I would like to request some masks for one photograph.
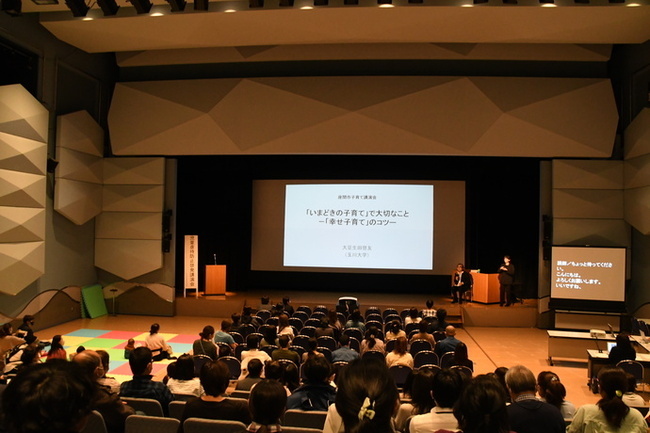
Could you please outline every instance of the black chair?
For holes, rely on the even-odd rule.
[[[368,314],[365,318],[366,322],[370,321],[374,321],[378,322],[383,323],[383,318],[380,314],[372,313],[373,314]]]
[[[238,331],[244,339],[250,334],[256,332],[256,327],[252,324],[243,324],[245,325],[241,325],[238,329]]]
[[[238,379],[241,373],[241,362],[235,357],[229,356],[218,359],[223,362],[228,366],[230,373],[230,380],[234,380]]]
[[[373,358],[385,362],[385,356],[382,352],[373,350],[368,350],[370,351],[366,351],[362,356],[362,359],[371,359]]]
[[[314,308],[314,312],[320,312],[326,314],[329,312],[328,308],[324,305],[319,305]]]
[[[394,308],[386,308],[382,314],[384,321],[386,321],[386,317],[390,315],[398,315],[398,311]]]
[[[408,323],[405,327],[405,332],[408,334],[415,330],[418,331],[419,329],[420,324],[419,323],[411,322],[412,323]]]
[[[324,355],[328,362],[332,363],[332,352],[329,348],[325,347],[317,347],[316,350]]]
[[[380,314],[381,316],[381,311],[379,307],[373,306],[366,308],[366,316],[370,314]]]
[[[353,337],[350,337],[349,340],[349,345],[351,349],[357,351],[355,352],[360,353],[360,340],[357,339]]]
[[[303,335],[314,338],[313,337],[315,336],[315,332],[316,328],[313,326],[305,326],[301,329],[300,334]]]
[[[437,331],[432,334],[436,343],[446,338],[446,335],[444,331]]]
[[[301,360],[303,355],[306,351],[307,350],[303,347],[299,345],[292,345],[288,348],[291,350],[297,352]]]
[[[246,350],[247,350],[247,345],[245,344],[239,344],[235,349],[235,357],[239,360],[241,360],[241,353]]]
[[[279,321],[278,317],[270,317],[266,320],[266,324],[270,326],[277,326]]]
[[[193,355],[192,359],[194,363],[194,375],[198,377],[200,373],[201,369],[206,362],[211,361],[210,357],[206,355]]]
[[[644,375],[644,367],[640,362],[632,360],[622,360],[616,364],[616,367],[623,369],[627,373],[631,374],[635,377],[637,385],[643,383]]]
[[[305,321],[303,326],[305,327],[309,326],[310,327],[318,328],[320,326],[321,320],[318,318],[311,318],[306,321]]]
[[[296,317],[293,317],[289,318],[289,324],[294,327],[297,331],[300,331],[304,325],[304,323],[300,318]]]
[[[432,364],[426,364],[419,367],[418,370],[424,369],[428,369],[432,371],[434,374],[440,371],[441,369],[438,365]]]
[[[410,367],[403,365],[394,365],[389,368],[390,373],[393,378],[398,389],[403,389],[409,375],[413,371]]]
[[[238,332],[230,332],[229,334],[232,336],[236,344],[242,344],[244,343],[244,339],[242,335]]]
[[[440,358],[440,367],[443,368],[449,368],[453,365],[455,353],[452,350],[451,352],[447,352],[443,354]]]
[[[403,309],[399,314],[402,320],[403,322],[409,314],[410,313],[410,309],[406,308],[408,309]]]
[[[294,346],[298,346],[302,347],[305,351],[310,349],[309,348],[309,341],[310,337],[307,335],[302,334],[295,336],[291,343],[293,347]]]
[[[388,324],[389,323],[395,320],[396,320],[402,324],[403,322],[400,316],[396,314],[389,314],[384,316],[384,323]]]
[[[357,328],[347,328],[342,332],[352,338],[354,338],[359,341],[359,342],[363,340],[364,337],[362,332]]]
[[[460,365],[455,365],[450,368],[458,371],[467,378],[471,379],[473,375],[473,371],[469,367]]]
[[[439,365],[439,359],[436,353],[430,350],[422,350],[417,353],[414,357],[414,368],[419,368],[425,365]]]
[[[257,312],[257,316],[262,320],[262,323],[264,323],[271,317],[271,313],[270,311],[266,309],[262,309]]]
[[[327,336],[322,336],[317,338],[318,346],[321,347],[326,347],[332,351],[336,350],[338,345],[335,339],[331,337]]]
[[[272,353],[273,351],[278,349],[278,346],[274,345],[266,345],[268,346],[261,347],[261,350],[265,352],[270,356],[272,356]]]
[[[310,317],[310,319],[317,319],[320,321],[321,318],[326,316],[326,313],[325,313],[321,311],[314,311]]]
[[[307,320],[309,319],[310,314],[306,313],[308,312],[298,310],[297,312],[296,310],[292,316],[292,317],[300,319],[303,323]]]
[[[429,351],[433,350],[433,348],[431,344],[428,340],[422,339],[418,339],[413,341],[412,340],[409,351],[413,357],[414,356],[419,352],[425,350]]]
[[[306,313],[308,317],[311,315],[312,311],[310,307],[303,305],[304,306],[299,306],[297,309],[297,311],[301,311]]]
[[[392,340],[388,340],[385,345],[385,349],[386,353],[389,353],[393,351],[395,347],[396,341],[396,339],[390,339]]]

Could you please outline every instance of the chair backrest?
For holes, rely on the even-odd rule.
[[[337,348],[337,343],[335,339],[329,336],[322,336],[317,338],[318,346],[321,347],[326,347],[332,351],[336,350]]]
[[[473,370],[466,366],[456,365],[455,365],[450,368],[458,370],[462,375],[463,375],[470,380],[473,376]]]
[[[412,323],[408,323],[405,327],[405,332],[408,334],[415,330],[419,330],[419,328],[420,324],[415,322],[410,322]]]
[[[290,325],[294,327],[299,331],[301,330],[304,325],[304,321],[297,317],[292,317],[288,319]]]
[[[394,365],[389,368],[390,373],[393,378],[398,389],[402,389],[406,382],[408,377],[412,370],[410,367],[403,365]]]
[[[331,363],[332,361],[332,352],[329,348],[325,347],[317,347],[316,350],[320,353],[324,354],[327,361]]]
[[[202,367],[206,362],[211,361],[210,357],[206,355],[193,355],[192,359],[194,363],[194,373],[197,378],[200,374],[200,372]]]
[[[437,331],[433,333],[434,341],[437,342],[442,340],[446,338],[446,335],[444,331]]]
[[[280,320],[276,317],[269,317],[266,321],[265,323],[268,325],[273,326],[277,326],[279,321]]]
[[[280,363],[285,369],[288,365],[292,365],[297,369],[298,369],[298,365],[293,361],[289,359],[278,359],[278,363]]]
[[[137,411],[143,412],[145,415],[152,416],[164,417],[163,409],[160,402],[156,400],[147,398],[120,397],[121,399],[134,409]]]
[[[284,416],[284,420],[282,424],[284,431],[284,426],[303,427],[312,428],[322,430],[324,426],[327,413],[327,411],[307,411],[296,409],[290,409],[285,412]]]
[[[342,332],[352,338],[354,338],[358,340],[359,341],[363,340],[364,337],[362,332],[357,328],[347,328]]]
[[[254,325],[249,323],[250,324],[244,324],[239,327],[238,331],[242,336],[244,339],[251,333],[256,332],[256,329]]]
[[[270,318],[271,316],[271,312],[267,309],[262,309],[258,311],[256,315],[264,322]]]
[[[235,390],[230,393],[229,397],[234,398],[244,399],[248,401],[248,400],[250,396],[250,390],[247,391],[243,390]]]
[[[296,310],[292,316],[292,317],[300,319],[303,323],[307,320],[308,320],[311,313],[308,313],[304,311],[298,310],[297,311]]]
[[[385,349],[386,353],[392,352],[394,350],[396,343],[396,339],[390,339],[392,340],[388,340],[385,345]]]
[[[637,383],[642,383],[644,378],[644,367],[640,362],[632,360],[622,360],[616,364],[616,367],[622,369],[626,372],[632,374],[635,378]]]
[[[187,394],[177,393],[173,393],[174,400],[177,401],[184,401],[186,402],[194,399],[198,397],[194,394]]]
[[[299,354],[300,359],[302,359],[302,355],[306,352],[306,350],[303,346],[297,345],[292,345],[288,348],[293,351],[294,351]]]
[[[418,370],[424,369],[428,369],[432,371],[435,374],[441,370],[441,369],[438,365],[432,364],[426,364],[419,367]]]
[[[246,350],[247,350],[247,345],[244,343],[240,344],[235,348],[235,357],[239,360],[241,360],[241,353]]]
[[[184,401],[172,401],[169,405],[169,417],[174,419],[181,420],[185,406],[186,402]]]
[[[398,311],[394,308],[386,308],[382,314],[385,320],[387,316],[392,315],[398,315]]]
[[[453,351],[451,352],[447,352],[443,354],[440,358],[440,367],[443,368],[449,368],[453,365],[455,353]]]
[[[371,306],[366,309],[366,316],[370,314],[381,314],[381,311],[379,307],[373,306]]]
[[[80,433],[107,433],[107,428],[103,417],[98,411],[94,410],[88,416],[86,424]]]
[[[350,336],[349,341],[349,345],[351,350],[352,349],[354,350],[358,353],[360,353],[360,340],[354,337]]]
[[[366,321],[376,321],[384,323],[383,322],[383,318],[380,314],[374,313],[369,313],[371,314],[367,314],[365,318]]]
[[[306,325],[301,329],[300,334],[303,335],[310,337],[314,337],[316,328],[313,326]]]
[[[312,311],[310,307],[305,305],[304,305],[297,307],[297,311],[305,312],[308,316],[311,315]]]
[[[274,345],[266,345],[268,346],[261,347],[261,350],[265,352],[270,356],[271,356],[273,351],[278,349],[278,346]]]
[[[233,337],[234,341],[238,344],[242,344],[244,343],[244,339],[242,335],[238,332],[230,332],[229,334]]]
[[[362,356],[363,359],[374,358],[382,361],[385,362],[385,356],[382,352],[378,351],[370,350],[365,352]]]
[[[410,313],[410,309],[406,308],[408,309],[403,309],[399,314],[402,320],[403,322],[409,314]]]
[[[436,353],[430,350],[424,350],[417,353],[414,357],[414,367],[419,368],[425,365],[429,365],[431,364],[435,365],[439,365],[439,359]]]
[[[320,326],[320,322],[321,322],[319,318],[314,318],[312,317],[305,321],[303,326],[307,326],[316,328]]]
[[[230,380],[234,380],[240,377],[241,371],[241,363],[236,357],[230,356],[220,357],[219,360],[225,362],[228,366],[230,373]]]
[[[293,340],[292,341],[292,345],[295,346],[299,346],[303,348],[305,350],[309,350],[309,341],[310,337],[306,335],[302,334],[295,336]]]
[[[135,415],[131,415],[126,419],[125,426],[125,433],[176,433],[180,425],[180,421],[177,419],[171,418],[147,416]]]
[[[404,323],[403,322],[400,316],[396,314],[387,314],[389,315],[384,315],[384,323],[388,323],[387,324],[395,320],[399,321],[400,323]]]
[[[422,339],[417,339],[413,341],[412,340],[409,351],[413,357],[414,356],[421,351],[426,350],[431,351],[433,348],[428,340]]]
[[[318,319],[320,322],[320,319],[326,315],[326,313],[322,311],[315,311],[311,314],[310,319]]]
[[[244,423],[237,421],[214,420],[210,419],[194,418],[187,418],[183,424],[183,429],[185,433],[242,433],[246,431],[247,427]]]

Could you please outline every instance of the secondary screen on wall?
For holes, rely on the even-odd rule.
[[[433,270],[434,187],[430,185],[348,184],[300,184],[286,186],[285,198],[283,266],[360,268],[375,269],[406,269]]]
[[[298,180],[256,180],[253,184],[253,216],[251,262],[251,270],[322,272],[341,272],[449,274],[465,255],[465,181],[416,181],[338,180],[334,181]]]
[[[626,249],[621,248],[572,247],[552,247],[551,287],[551,298],[591,301],[604,301],[621,302],[625,301]]]

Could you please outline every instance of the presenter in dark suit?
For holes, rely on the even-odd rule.
[[[498,278],[500,285],[500,306],[509,306],[516,301],[516,297],[514,293],[514,278],[515,270],[514,266],[511,262],[510,256],[505,255],[504,258],[504,262],[499,269],[498,274]]]
[[[456,269],[452,274],[452,295],[453,299],[452,303],[457,303],[462,304],[462,298],[464,293],[468,290],[470,290],[473,284],[473,279],[470,272],[466,271],[463,264],[459,263],[456,268]]]

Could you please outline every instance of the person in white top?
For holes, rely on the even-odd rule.
[[[399,336],[396,340],[394,350],[386,355],[386,363],[389,368],[395,365],[402,365],[410,367],[412,370],[414,367],[414,360],[412,355],[407,352],[407,341],[405,336]]]
[[[429,413],[412,417],[409,429],[410,433],[429,433],[434,432],[439,429],[456,430],[458,427],[458,422],[453,413],[453,409],[454,405],[460,396],[463,385],[463,377],[456,369],[443,369],[433,377],[432,388],[432,392],[436,405]]]
[[[283,313],[278,316],[278,320],[277,333],[278,336],[283,335],[287,335],[291,339],[293,339],[295,335],[294,334],[293,329],[290,325],[288,320],[289,316]]]
[[[152,351],[154,361],[159,361],[163,359],[177,359],[173,356],[173,349],[167,344],[162,336],[158,334],[161,326],[157,323],[153,323],[150,328],[150,333],[145,339],[145,344]]]
[[[411,323],[419,323],[422,319],[423,318],[419,317],[417,308],[413,307],[411,307],[408,314],[405,318],[404,320],[404,324],[407,325]]]
[[[184,354],[174,363],[169,364],[168,369],[168,373],[169,379],[167,383],[167,386],[173,394],[193,395],[199,397],[204,394],[203,388],[201,386],[199,378],[194,376],[194,363],[190,355]]]
[[[248,364],[251,359],[258,359],[264,363],[271,360],[271,357],[265,352],[259,349],[259,336],[251,334],[247,336],[246,344],[248,350],[242,351],[241,356],[241,374],[239,379],[244,379],[248,373],[247,368]]]
[[[565,400],[566,394],[566,390],[564,386],[561,382],[559,376],[553,372],[549,371],[542,371],[537,376],[538,393],[541,399],[555,406],[559,409],[564,419],[573,419],[575,412],[575,406],[569,401]]]
[[[635,393],[636,389],[637,382],[635,376],[629,373],[626,373],[626,377],[628,381],[628,385],[627,392],[624,393],[622,400],[625,404],[631,407],[641,407],[646,406],[646,402],[640,395]]]

